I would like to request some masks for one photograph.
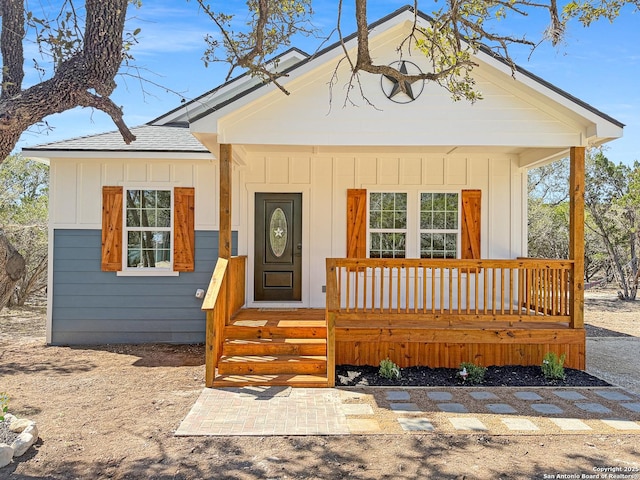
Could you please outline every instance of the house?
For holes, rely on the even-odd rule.
[[[373,106],[342,106],[343,86],[349,76],[339,44],[311,56],[293,48],[279,57],[278,69],[288,74],[280,80],[291,96],[244,74],[134,130],[137,140],[126,146],[117,131],[24,149],[26,156],[46,159],[51,167],[48,344],[163,342],[207,342],[207,385],[272,383],[332,385],[334,364],[375,364],[387,356],[402,366],[418,364],[457,367],[462,360],[482,364],[539,364],[546,352],[567,353],[566,367],[585,367],[585,335],[583,323],[583,226],[584,152],[586,146],[602,144],[622,136],[623,124],[521,68],[513,76],[509,64],[481,50],[473,74],[484,99],[476,103],[454,102],[443,88],[415,81],[411,97],[397,90],[387,78],[363,74],[360,87]],[[527,169],[571,156],[571,259],[527,259]],[[413,10],[407,6],[370,25],[370,45],[375,61],[426,71],[429,67],[419,53],[399,55],[395,46],[414,24]],[[346,47],[355,51],[355,37],[347,38]],[[327,86],[335,71],[340,83]]]

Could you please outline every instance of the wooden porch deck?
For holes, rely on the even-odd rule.
[[[418,365],[437,367],[458,368],[461,362],[470,362],[481,365],[539,365],[547,352],[566,353],[566,367],[583,369],[585,358],[585,330],[569,328],[568,323],[545,323],[496,321],[480,322],[473,320],[452,322],[425,315],[421,318],[404,318],[393,315],[376,319],[337,319],[335,326],[335,364],[366,365],[377,365],[380,358],[389,358],[402,367]],[[225,329],[222,350],[213,386],[279,385],[317,387],[327,387],[333,376],[327,369],[327,329],[324,309],[241,309]]]
[[[467,261],[327,259],[327,309],[244,309],[244,258],[219,259],[203,307],[207,312],[206,386],[282,385],[319,387],[335,385],[335,364],[378,365],[382,359],[389,358],[401,367],[418,366],[458,368],[463,361],[483,365],[540,365],[546,353],[566,354],[565,367],[585,369],[585,334],[581,315],[574,314],[573,263],[569,261],[532,259]]]

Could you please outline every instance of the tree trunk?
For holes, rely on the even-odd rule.
[[[24,276],[26,270],[24,258],[20,254],[8,241],[3,231],[0,230],[0,311],[7,304],[14,291],[17,281]]]

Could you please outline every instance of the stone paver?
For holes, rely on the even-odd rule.
[[[509,430],[520,431],[534,431],[539,430],[539,427],[537,426],[530,420],[516,417],[512,417],[508,418],[502,418],[501,421],[506,425]]]
[[[493,400],[498,399],[498,396],[491,392],[485,391],[477,391],[473,392],[469,392],[469,395],[473,398],[477,400]]]
[[[620,403],[621,406],[625,408],[634,412],[640,413],[640,403]]]
[[[602,422],[618,430],[640,430],[640,424],[632,421],[620,419],[603,419]]]
[[[514,395],[517,398],[521,400],[534,401],[538,401],[543,399],[541,396],[534,392],[528,391],[523,391],[521,392],[515,392]]]
[[[409,418],[401,417],[396,418],[404,431],[434,431],[435,429],[432,423],[427,419],[417,417]]]
[[[414,412],[419,413],[421,412],[418,406],[414,403],[390,403],[391,410],[397,413],[401,413]]]
[[[456,430],[488,431],[488,428],[478,419],[474,417],[455,417],[453,418],[449,418],[449,421],[453,426]]]
[[[437,404],[438,408],[442,411],[444,412],[455,413],[468,413],[469,411],[465,406],[459,403],[439,403],[441,404]]]
[[[190,435],[310,435],[350,434],[345,415],[341,408],[338,391],[331,389],[293,389],[285,394],[282,389],[272,396],[264,396],[264,392],[257,392],[247,389],[204,389],[189,413],[175,433],[179,436]]]
[[[595,413],[609,413],[612,411],[605,406],[599,403],[583,402],[575,403],[576,407],[588,412]]]
[[[551,418],[550,420],[563,430],[568,431],[583,431],[592,430],[592,428],[582,421],[578,419],[572,418]]]
[[[390,401],[406,401],[410,400],[410,395],[408,391],[388,391],[386,394],[386,399]]]
[[[487,409],[496,414],[514,414],[518,411],[510,405],[506,404],[499,403],[497,404],[487,404],[485,405]]]
[[[229,436],[377,434],[409,434],[419,432],[489,432],[493,434],[535,433],[543,430],[547,434],[611,433],[612,429],[621,433],[640,434],[640,403],[634,395],[618,388],[600,389],[554,389],[526,390],[502,388],[480,390],[463,388],[431,389],[374,388],[361,390],[275,387],[204,389],[192,408],[175,433],[180,436],[191,435],[210,435]]]
[[[453,397],[451,393],[447,392],[428,392],[427,395],[431,400],[438,401],[447,401],[452,400]]]
[[[618,391],[600,390],[595,390],[594,393],[608,400],[619,401],[625,401],[632,400],[632,398]]]
[[[546,414],[559,414],[563,413],[563,409],[554,404],[531,404],[530,407],[534,410],[539,413]]]
[[[551,392],[560,398],[567,400],[571,400],[575,401],[580,400],[584,400],[588,397],[586,397],[580,393],[572,390],[553,390],[555,391]]]

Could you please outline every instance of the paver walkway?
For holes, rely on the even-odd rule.
[[[329,435],[352,434],[407,434],[437,432],[449,433],[532,434],[564,434],[597,433],[640,434],[640,396],[620,388],[472,388],[468,387],[448,388],[430,387],[396,388],[352,388],[322,389],[275,387],[247,387],[243,388],[205,389],[176,432],[180,436],[203,435]]]

